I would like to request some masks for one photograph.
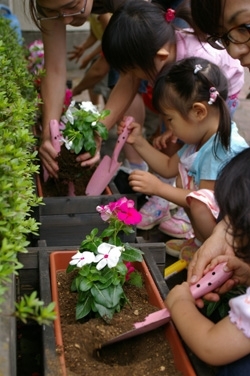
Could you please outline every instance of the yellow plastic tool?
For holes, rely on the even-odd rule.
[[[176,274],[186,268],[188,264],[186,260],[181,259],[174,263],[164,269],[164,278],[165,280],[169,278],[175,274]]]

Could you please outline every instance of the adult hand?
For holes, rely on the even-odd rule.
[[[91,155],[89,153],[85,153],[80,155],[76,158],[76,161],[80,163],[82,167],[90,166],[90,167],[97,163],[100,159],[100,152],[102,139],[98,136],[96,136],[96,152],[94,156],[92,158]]]
[[[210,270],[210,266],[209,265],[214,258],[220,255],[234,255],[233,249],[231,245],[232,243],[232,239],[227,230],[228,226],[225,220],[221,220],[216,226],[212,234],[202,245],[197,251],[194,256],[189,265],[188,272],[188,281],[192,284],[196,283],[200,278]]]
[[[43,141],[38,150],[40,159],[41,159],[42,164],[47,171],[50,176],[56,178],[58,178],[58,171],[59,169],[58,164],[56,160],[58,154],[54,147],[53,146],[50,140],[47,140]]]

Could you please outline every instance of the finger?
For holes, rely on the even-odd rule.
[[[77,161],[80,162],[80,163],[82,167],[91,166],[97,163],[100,159],[100,152],[98,151],[95,155],[94,157],[91,157],[89,153],[81,154],[83,155],[78,156]]]

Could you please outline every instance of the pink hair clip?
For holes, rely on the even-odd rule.
[[[215,87],[211,87],[209,90],[210,96],[208,103],[210,105],[212,105],[216,100],[219,94],[219,93],[216,89]]]
[[[168,8],[165,14],[165,20],[168,22],[170,22],[174,20],[175,18],[175,10],[174,10],[170,8]]]

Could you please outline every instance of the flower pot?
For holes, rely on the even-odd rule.
[[[36,179],[37,189],[37,193],[39,197],[43,197],[43,201],[44,205],[39,206],[38,220],[41,224],[39,232],[39,238],[46,241],[47,246],[79,246],[82,240],[94,227],[98,227],[101,232],[106,227],[105,223],[101,220],[100,216],[96,209],[97,205],[104,205],[116,200],[124,196],[120,194],[113,182],[112,181],[106,189],[104,194],[97,196],[75,196],[53,197],[44,197],[40,178],[38,175]],[[136,232],[126,236],[125,240],[129,242],[135,242]],[[137,198],[136,194],[130,194],[125,196],[137,203]]]
[[[56,302],[57,318],[54,325],[56,340],[56,345],[63,350],[63,342],[60,318],[60,310],[58,298],[57,282],[56,275],[58,271],[61,271],[66,269],[72,256],[74,255],[76,251],[65,251],[59,252],[60,251],[50,253],[50,270],[52,294],[52,300]],[[165,338],[169,343],[171,348],[176,368],[181,371],[184,376],[195,376],[196,374],[192,366],[181,341],[172,323],[170,322],[165,326],[163,327]],[[142,263],[134,263],[135,268],[143,274],[149,299],[149,303],[159,308],[159,309],[164,308],[164,304],[160,294],[144,260]],[[60,357],[61,366],[63,375],[67,375],[66,370],[64,354],[62,350]]]

